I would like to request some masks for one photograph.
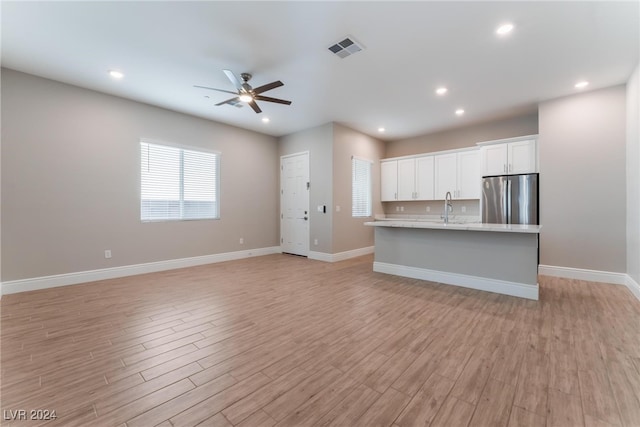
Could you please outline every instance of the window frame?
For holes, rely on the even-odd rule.
[[[351,175],[352,177],[351,194],[352,203],[351,218],[369,218],[373,217],[373,160],[356,156],[351,156]],[[356,214],[354,207],[356,207],[354,203],[355,199],[354,172],[355,172],[356,162],[366,163],[368,166],[368,194],[367,198],[368,202],[367,208],[365,214]]]
[[[139,142],[138,151],[139,185],[138,198],[139,196],[139,218],[142,223],[173,222],[180,221],[196,221],[217,220],[221,220],[221,193],[220,189],[221,165],[221,161],[222,153],[216,150],[195,146],[147,138],[140,138]],[[148,144],[162,146],[176,149],[181,151],[180,157],[182,161],[180,169],[180,180],[179,184],[181,197],[180,203],[184,203],[184,169],[183,158],[184,151],[200,152],[215,155],[215,187],[216,203],[215,216],[206,218],[176,218],[142,219],[142,175],[141,171],[142,163],[142,144]]]

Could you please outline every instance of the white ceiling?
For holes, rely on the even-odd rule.
[[[277,136],[334,121],[375,136],[380,125],[388,129],[381,139],[398,139],[469,123],[533,111],[539,101],[575,93],[574,84],[581,79],[590,80],[589,90],[625,83],[639,59],[640,2],[291,2],[11,2],[2,1],[2,65],[9,68]],[[259,102],[264,113],[257,115],[249,107],[213,106],[229,95],[192,87],[198,85],[234,90],[223,73],[224,68],[253,74],[253,87],[279,79],[286,85],[264,94],[293,101],[291,106]],[[326,49],[349,34],[366,47],[365,51],[341,60]],[[509,21],[516,27],[507,38],[495,35],[497,25]],[[123,70],[125,78],[117,82],[106,74],[109,69]],[[438,85],[446,85],[450,92],[442,98],[433,93]],[[456,107],[467,110],[463,117],[454,116]],[[272,120],[266,125],[260,121],[264,115]]]

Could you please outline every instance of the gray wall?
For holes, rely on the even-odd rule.
[[[333,254],[374,245],[374,229],[363,225],[366,221],[372,221],[374,217],[366,218],[352,218],[352,167],[351,160],[352,156],[368,159],[372,161],[372,191],[373,201],[372,212],[374,216],[383,212],[382,205],[380,201],[380,159],[384,157],[385,146],[383,142],[339,124],[333,124],[333,199],[334,203],[333,230]],[[341,206],[340,212],[335,211],[335,206]]]
[[[279,156],[287,155],[306,151],[309,152],[309,163],[310,185],[309,196],[310,214],[309,218],[310,236],[310,250],[325,253],[332,253],[333,241],[332,237],[333,205],[333,178],[332,174],[333,148],[333,124],[329,123],[324,125],[285,136],[279,139]],[[318,213],[316,207],[320,205],[327,205],[327,213]],[[314,239],[318,239],[318,245],[314,245]]]
[[[627,84],[627,126],[626,133],[627,146],[626,151],[627,167],[627,273],[636,283],[640,285],[640,124],[640,66],[637,66]]]
[[[9,70],[2,68],[2,201],[2,280],[5,281],[265,247],[278,246],[278,161],[277,140],[272,137]],[[221,151],[221,220],[214,220],[141,223],[139,215],[139,141],[143,137]],[[104,249],[112,249],[113,259],[104,259]],[[239,244],[239,237],[244,237],[244,245]]]
[[[387,143],[385,158],[417,154],[452,149],[471,147],[479,142],[534,134],[538,134],[538,115],[536,111],[530,114],[461,127],[402,140],[393,141]]]
[[[542,227],[540,239],[541,264],[547,265],[626,273],[626,194],[625,151],[626,147],[625,126],[625,86],[617,86],[610,88],[589,92],[542,103],[539,108],[540,200],[540,220]]]

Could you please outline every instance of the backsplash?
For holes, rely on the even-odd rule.
[[[414,216],[417,215],[442,215],[444,207],[444,200],[437,201],[416,201],[394,202],[382,202],[385,215],[399,216],[406,215]],[[452,200],[453,211],[449,214],[460,216],[480,217],[480,200]]]

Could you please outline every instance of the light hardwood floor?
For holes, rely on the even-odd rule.
[[[2,297],[1,352],[3,419],[25,410],[56,410],[55,421],[4,421],[2,425],[121,426],[367,426],[640,426],[640,303],[622,286],[540,277],[540,302],[373,273],[371,256],[330,264],[285,255],[270,256],[6,296]]]

